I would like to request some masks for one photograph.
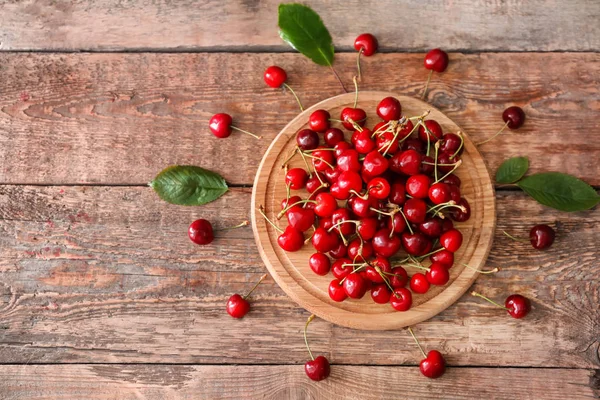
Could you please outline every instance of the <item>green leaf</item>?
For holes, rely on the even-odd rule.
[[[172,204],[185,205],[201,205],[215,200],[227,192],[228,188],[224,179],[219,175],[211,171],[195,166],[170,166],[159,173],[150,185],[159,196],[162,199]]]
[[[545,173],[539,173],[526,177],[517,183],[519,187],[541,204],[563,211],[569,212],[586,210],[592,208],[600,202],[600,197],[593,188],[583,181],[570,175],[556,172],[549,172]]]
[[[301,4],[293,3],[279,4],[279,12],[278,21],[280,37],[292,47],[310,59],[317,64],[325,66],[331,66],[334,58],[334,49],[331,36],[318,14],[309,7]]]
[[[529,167],[529,162],[527,157],[515,157],[504,161],[498,169],[496,173],[496,183],[508,184],[513,183],[521,179],[528,169]]]

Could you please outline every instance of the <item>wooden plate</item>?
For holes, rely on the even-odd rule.
[[[479,273],[463,266],[463,262],[475,268],[483,268],[492,244],[495,223],[495,198],[493,186],[482,157],[466,134],[462,158],[463,164],[456,172],[462,182],[461,192],[471,205],[471,217],[467,222],[456,224],[464,236],[462,248],[455,254],[455,263],[451,271],[450,283],[442,287],[434,286],[425,295],[413,294],[413,307],[407,312],[394,311],[389,304],[382,305],[374,303],[368,292],[362,300],[349,300],[339,303],[330,300],[327,287],[334,276],[317,276],[308,265],[308,260],[314,250],[309,243],[296,253],[287,253],[277,246],[277,231],[267,223],[257,211],[258,205],[263,205],[269,218],[274,219],[280,209],[280,203],[286,194],[282,163],[295,147],[295,135],[301,129],[307,128],[309,115],[316,109],[327,109],[334,118],[338,118],[342,109],[353,105],[354,94],[348,93],[328,99],[311,107],[300,114],[281,131],[269,147],[261,162],[255,179],[252,197],[252,224],[257,245],[262,258],[274,279],[291,298],[304,308],[322,318],[336,324],[351,328],[369,330],[384,330],[397,329],[429,319],[444,310],[462,296],[476,279]],[[415,116],[431,109],[428,119],[433,119],[440,123],[444,132],[455,132],[461,129],[441,112],[429,104],[416,99],[383,92],[360,92],[359,106],[367,112],[369,119],[366,126],[371,127],[378,121],[375,111],[378,102],[385,97],[394,96],[400,100],[404,115]],[[296,155],[289,167],[304,167],[302,159]],[[277,222],[284,229],[288,221],[283,218]],[[299,196],[307,198],[307,192],[302,192]],[[410,275],[417,271],[406,268]]]

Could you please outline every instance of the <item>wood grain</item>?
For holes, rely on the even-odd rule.
[[[231,293],[244,293],[264,270],[249,228],[226,232],[207,247],[194,246],[185,235],[189,222],[201,216],[213,220],[216,227],[230,226],[249,216],[250,189],[234,189],[220,199],[201,208],[165,205],[148,187],[60,187],[0,186],[0,358],[4,363],[136,362],[225,364],[230,363],[302,363],[307,358],[301,332],[308,313],[293,304],[270,278],[255,291],[252,312],[244,320],[234,321],[224,311],[224,304]],[[518,192],[498,192],[498,224],[487,268],[499,267],[503,270],[494,277],[479,277],[474,289],[501,301],[508,293],[521,293],[533,300],[534,308],[529,318],[515,321],[503,311],[467,295],[438,316],[414,328],[425,348],[438,348],[446,354],[450,365],[522,366],[599,368],[600,364],[600,282],[599,265],[600,210],[567,214],[544,208]],[[335,364],[415,364],[420,355],[407,332],[360,332],[316,320],[311,324],[310,338],[314,352],[326,354]],[[555,246],[544,253],[502,237],[502,229],[523,237],[535,223],[550,223],[559,231]]]
[[[307,106],[340,93],[340,86],[330,72],[295,54],[0,54],[0,183],[67,184],[86,183],[103,184],[146,184],[164,167],[175,163],[200,165],[220,172],[232,184],[251,184],[261,158],[273,138],[299,111],[291,95],[266,87],[261,73],[267,65],[279,64],[288,71],[289,81]],[[524,107],[528,120],[520,130],[507,132],[480,149],[492,173],[506,157],[528,155],[531,160],[531,172],[555,170],[577,175],[594,185],[600,185],[600,166],[597,161],[600,151],[599,120],[600,54],[531,54],[502,53],[470,55],[452,54],[447,72],[433,77],[428,100],[479,141],[495,133],[502,126],[501,114],[505,107],[516,104]],[[427,74],[422,65],[423,54],[380,54],[363,60],[364,80],[361,90],[383,90],[414,97],[420,96]],[[208,132],[207,125],[211,114],[224,111],[232,113],[236,125],[263,135],[265,139],[258,141],[241,133],[219,141]],[[355,72],[355,55],[341,54],[336,65],[348,87]]]
[[[201,50],[252,50],[289,51],[290,47],[283,43],[277,33],[277,7],[280,0],[235,0],[225,2],[214,0],[172,2],[165,0],[148,2],[140,1],[90,0],[75,2],[64,0],[29,0],[0,3],[0,50],[161,50],[178,51]],[[559,1],[480,1],[475,4],[468,0],[422,2],[415,0],[399,2],[392,0],[349,0],[345,2],[306,0],[322,17],[330,31],[338,49],[351,50],[356,36],[365,31],[376,35],[383,51],[422,51],[435,47],[452,50],[571,51],[594,51],[600,49],[599,3],[593,0]]]
[[[455,264],[450,273],[450,281],[442,287],[432,287],[425,296],[413,296],[411,309],[400,314],[389,305],[376,304],[368,295],[360,300],[349,299],[341,303],[331,300],[328,293],[328,287],[333,275],[321,276],[314,274],[306,263],[315,250],[309,244],[297,252],[289,253],[282,250],[277,243],[279,233],[266,222],[257,210],[260,205],[264,206],[267,215],[274,221],[280,209],[280,200],[286,198],[285,172],[281,167],[296,147],[296,132],[308,128],[308,116],[317,109],[325,109],[332,115],[339,115],[344,108],[353,106],[355,94],[347,93],[316,104],[293,119],[273,141],[260,164],[254,183],[251,205],[253,228],[259,252],[272,277],[293,300],[305,309],[330,322],[350,328],[366,330],[387,330],[398,329],[424,321],[444,310],[462,296],[478,277],[477,269],[483,268],[491,247],[496,220],[495,195],[491,179],[481,156],[467,134],[464,139],[464,152],[461,156],[462,165],[456,172],[462,182],[461,193],[471,203],[471,218],[467,222],[457,225],[463,234],[463,244],[455,256]],[[401,103],[403,111],[408,115],[421,115],[428,110],[432,111],[427,118],[438,121],[444,130],[456,132],[463,130],[441,112],[423,101],[386,92],[369,92],[361,92],[361,104],[366,108],[375,109],[383,97],[396,96]],[[298,155],[289,162],[289,168],[306,168]],[[374,126],[380,119],[371,117],[366,122],[367,126]],[[408,272],[412,275],[419,270],[409,268]],[[300,195],[306,199],[309,193],[305,192]],[[473,268],[466,268],[463,264],[468,264]],[[346,138],[350,140],[350,131]]]
[[[420,375],[417,367],[334,366],[329,380],[318,382],[310,381],[304,374],[302,366],[225,366],[111,365],[101,364],[96,365],[4,365],[0,366],[0,394],[5,400],[82,398],[89,399],[116,399],[123,400],[144,398],[150,400],[187,399],[338,399],[342,400],[407,398],[412,399],[488,399],[559,400],[567,399],[574,400],[596,398],[600,395],[598,371],[578,369],[450,368],[442,378],[430,381]]]

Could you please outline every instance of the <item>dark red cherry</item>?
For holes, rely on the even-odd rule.
[[[426,278],[428,282],[434,285],[441,286],[446,284],[449,280],[449,274],[448,269],[444,266],[437,263],[433,263],[429,268],[426,274]]]
[[[423,294],[427,292],[430,288],[430,284],[427,279],[425,275],[421,273],[416,273],[411,277],[410,282],[410,287],[412,291],[419,294]]]
[[[406,151],[407,150],[414,150],[420,153],[424,153],[426,149],[426,141],[425,143],[420,140],[417,138],[408,138],[403,142],[402,146],[402,150]]]
[[[442,265],[446,268],[449,269],[453,266],[454,260],[454,253],[444,249],[433,254],[429,257],[432,262],[432,263],[436,263]]]
[[[330,283],[328,288],[328,292],[331,299],[337,302],[341,302],[343,301],[348,297],[345,292],[342,285],[340,284],[340,280],[336,279],[333,279]]]
[[[343,121],[342,124],[347,130],[354,131],[355,127],[352,121],[361,127],[365,126],[367,116],[365,111],[363,109],[347,107],[343,109],[340,116],[340,120]]]
[[[301,150],[312,150],[316,149],[319,145],[319,137],[317,133],[309,129],[304,129],[299,131],[296,137],[296,141],[298,146]]]
[[[440,239],[440,243],[442,247],[449,251],[454,253],[459,250],[462,244],[463,237],[461,232],[456,229],[452,229],[445,232],[441,235]]]
[[[310,199],[314,198],[318,194],[326,191],[326,187],[320,182],[326,181],[326,175],[320,172],[315,172],[312,177],[308,178],[306,185],[306,190],[312,195],[308,198]]]
[[[393,268],[391,272],[394,275],[388,275],[389,280],[391,287],[396,288],[405,287],[409,279],[406,270],[401,266]]]
[[[188,235],[191,241],[199,245],[203,245],[210,244],[214,239],[214,235],[213,228],[211,224],[208,220],[204,219],[198,219],[191,223],[188,229]]]
[[[388,224],[387,226],[389,230],[393,230],[394,233],[398,234],[404,232],[406,228],[406,222],[403,216],[399,213],[395,213],[392,218],[388,218]]]
[[[328,360],[323,356],[319,356],[312,360],[305,363],[305,373],[311,380],[316,381],[320,381],[326,379],[330,374],[330,365]]]
[[[331,257],[337,260],[343,258],[347,256],[347,247],[344,243],[340,241],[337,247],[332,250],[328,253]]]
[[[530,231],[530,236],[529,234],[531,244],[535,249],[542,250],[548,248],[553,244],[555,237],[555,231],[548,225],[543,224],[534,226]]]
[[[429,142],[434,143],[441,139],[443,135],[442,129],[438,122],[434,120],[427,120],[424,122],[425,128],[422,124],[418,130],[420,140],[427,144],[428,138],[429,135]]]
[[[352,149],[352,145],[349,143],[345,141],[340,141],[334,145],[334,153],[336,158],[340,156],[345,150]]]
[[[395,310],[400,311],[405,311],[409,310],[412,305],[412,294],[408,289],[404,288],[395,288],[394,292],[390,298],[390,303]]]
[[[373,260],[371,261],[369,266],[365,270],[366,276],[371,282],[376,283],[385,283],[382,273],[385,276],[386,273],[391,273],[392,270],[390,262],[386,258],[378,256]],[[377,271],[377,267],[381,272]]]
[[[315,249],[319,252],[326,253],[334,249],[338,246],[339,240],[338,234],[334,231],[330,232],[319,226],[314,232],[312,238],[312,244]]]
[[[304,208],[300,205],[296,205],[291,207],[286,213],[286,215],[289,225],[298,230],[302,232],[306,231],[313,226],[315,219],[315,215],[313,210],[308,208]]]
[[[265,70],[264,75],[264,80],[267,85],[273,88],[279,88],[284,84],[287,79],[287,75],[285,71],[281,68],[277,66],[270,66]]]
[[[415,256],[420,256],[426,254],[428,246],[431,242],[426,236],[419,232],[415,232],[411,234],[410,232],[404,232],[401,236],[401,241],[405,251],[409,254]]]
[[[503,121],[508,124],[506,125],[511,129],[518,129],[524,124],[525,120],[525,114],[523,110],[519,107],[515,106],[511,106],[504,110],[502,117]]]
[[[309,117],[309,128],[313,131],[322,133],[326,131],[330,128],[330,119],[331,117],[329,112],[325,110],[320,109],[313,112]]]
[[[289,225],[282,234],[280,234],[277,240],[279,246],[284,250],[288,252],[295,252],[301,249],[304,243],[304,237],[301,231],[296,229]]]
[[[305,169],[299,168],[293,168],[288,170],[285,177],[285,184],[289,186],[292,190],[298,190],[303,189],[306,185],[308,178],[308,174]]]
[[[421,173],[426,175],[433,176],[435,168],[434,163],[434,157],[424,155],[422,159],[421,169]]]
[[[374,302],[380,304],[387,304],[390,300],[391,293],[386,284],[383,283],[372,286],[371,291],[371,296]]]
[[[439,171],[443,173],[447,173],[451,171],[454,167],[455,163],[459,161],[459,156],[455,156],[454,158],[451,158],[449,154],[444,152],[438,154],[438,164],[437,166]]]
[[[442,182],[447,184],[459,187],[461,186],[461,181],[459,177],[453,174],[450,174],[443,179]]]
[[[323,276],[328,274],[330,270],[331,264],[330,260],[325,254],[321,253],[314,253],[309,259],[309,265],[312,270],[318,275]]]
[[[229,114],[223,113],[219,113],[212,116],[209,122],[209,127],[211,131],[216,137],[220,138],[224,138],[229,137],[232,132],[232,118]]]
[[[394,182],[391,186],[390,190],[389,199],[390,202],[398,205],[402,205],[406,202],[405,184],[401,182]]]
[[[451,133],[447,133],[442,136],[441,144],[439,150],[443,152],[447,153],[452,156],[460,149],[462,153],[462,149],[461,146],[462,142],[461,138],[457,134]]]
[[[344,141],[344,135],[342,131],[340,129],[336,128],[330,128],[325,131],[324,137],[325,143],[329,146],[334,146],[340,142]]]
[[[439,73],[444,72],[448,65],[449,61],[448,54],[444,51],[438,48],[431,50],[426,54],[424,61],[424,65],[426,69],[435,71]]]
[[[523,296],[518,294],[514,294],[507,297],[505,302],[505,306],[508,310],[508,313],[514,318],[519,319],[525,317],[529,312],[531,308],[530,301]]]
[[[356,38],[354,43],[354,47],[356,51],[360,51],[366,56],[370,56],[376,53],[378,49],[378,42],[376,38],[372,34],[368,33],[363,33]]]
[[[357,217],[363,218],[375,216],[375,212],[370,208],[374,206],[374,202],[378,199],[372,198],[365,199],[360,197],[352,197],[349,201],[350,207],[351,205],[352,210]]]
[[[348,258],[341,258],[332,263],[331,269],[333,276],[338,279],[341,280],[351,273],[353,271],[353,267],[348,264],[352,264],[352,260]]]
[[[429,176],[421,174],[417,174],[409,177],[406,183],[406,192],[411,196],[415,198],[423,199],[427,198],[431,182],[431,178]]]
[[[401,105],[399,100],[393,97],[386,97],[380,101],[377,107],[377,114],[382,120],[386,121],[395,120],[399,120],[401,115]]]
[[[427,214],[427,205],[423,200],[414,198],[406,201],[403,207],[404,213],[408,221],[417,224],[424,222]]]
[[[451,201],[451,191],[450,186],[442,182],[439,182],[434,184],[429,187],[428,196],[432,203],[437,205]]]
[[[451,200],[458,204],[461,200],[461,194],[460,189],[458,186],[452,185],[448,185],[450,197],[450,201]]]
[[[467,200],[463,198],[456,204],[463,207],[464,207],[465,211],[464,212],[460,209],[453,206],[450,210],[450,215],[453,220],[459,222],[464,222],[468,220],[470,218],[471,214],[470,206]]]
[[[439,237],[442,233],[443,222],[440,218],[434,217],[427,217],[423,222],[418,225],[418,230],[428,237],[434,239]]]
[[[423,375],[431,379],[435,379],[441,377],[445,372],[445,365],[446,363],[444,358],[440,352],[436,350],[432,350],[428,352],[427,357],[420,362],[420,370]]]
[[[380,153],[376,150],[374,150],[365,155],[362,166],[362,171],[371,177],[375,177],[381,175],[388,169],[389,163],[387,159]]]
[[[402,245],[401,239],[394,235],[390,238],[390,231],[387,229],[379,229],[375,234],[372,240],[373,248],[376,254],[382,257],[389,258],[396,254],[400,249]]]
[[[446,218],[446,219],[443,220],[442,229],[442,233],[446,232],[454,228],[454,225],[451,219]]]
[[[407,175],[415,175],[420,173],[421,167],[422,157],[420,153],[415,150],[407,150],[400,153],[395,154],[390,160],[390,168],[393,172],[400,173]]]
[[[355,299],[359,299],[363,297],[367,291],[368,287],[366,282],[360,274],[356,273],[351,273],[344,278],[343,285],[344,290],[348,297]]]

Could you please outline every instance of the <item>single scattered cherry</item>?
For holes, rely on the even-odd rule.
[[[419,366],[422,374],[427,377],[431,379],[435,379],[441,377],[445,372],[446,363],[444,358],[440,352],[436,350],[431,350],[426,354],[418,341],[411,328],[409,326],[408,330],[411,335],[416,343],[424,358],[421,361]]]
[[[208,220],[204,219],[198,219],[191,223],[188,229],[188,235],[191,241],[199,245],[203,245],[210,244],[214,239],[214,233],[212,225]],[[219,229],[219,231],[228,230],[246,226],[250,223],[247,221],[243,221],[243,222],[235,226],[224,228]]]
[[[520,107],[516,106],[511,106],[503,111],[502,118],[505,123],[499,131],[491,137],[481,142],[476,144],[479,145],[486,143],[490,141],[499,135],[507,127],[512,130],[515,130],[519,128],[524,124],[525,120],[525,113]]]
[[[422,100],[426,95],[428,86],[433,72],[441,73],[445,71],[448,65],[449,61],[448,54],[444,51],[438,48],[431,50],[426,54],[424,61],[424,65],[426,69],[430,70],[425,87],[422,97]]]
[[[541,250],[549,248],[553,244],[555,237],[555,232],[550,226],[543,224],[537,225],[531,228],[529,236],[531,244],[535,249]]]
[[[226,307],[228,314],[234,318],[242,318],[249,312],[250,308],[250,303],[246,300],[250,295],[256,288],[267,276],[267,274],[263,274],[259,280],[245,296],[241,296],[237,294],[232,295],[228,300]]]
[[[500,304],[477,292],[474,291],[470,293],[473,296],[482,298],[485,300],[498,307],[506,310],[513,318],[518,319],[524,318],[529,312],[531,309],[531,305],[529,300],[525,297],[519,294],[514,294],[507,297],[505,301],[505,305],[503,306]]]
[[[393,97],[387,97],[379,102],[376,110],[377,114],[382,120],[386,121],[395,120],[399,120],[401,115],[402,108],[399,100]]]
[[[323,356],[313,357],[313,355],[308,344],[307,335],[307,330],[309,323],[316,317],[312,314],[308,319],[305,325],[304,330],[304,338],[306,346],[310,356],[311,360],[305,363],[305,373],[311,380],[316,381],[320,381],[326,379],[330,374],[330,366],[329,362],[327,358]]]
[[[290,86],[286,83],[287,79],[287,74],[284,69],[278,66],[269,66],[265,71],[263,76],[265,83],[269,86],[273,88],[277,88],[284,87],[290,91],[296,100],[302,112],[304,109],[299,99],[296,94]]]
[[[368,33],[363,33],[356,38],[354,43],[354,47],[356,51],[358,51],[366,56],[370,56],[376,53],[378,49],[378,42],[376,38],[372,34]]]
[[[252,136],[257,139],[261,139],[261,137],[232,125],[232,118],[229,114],[223,113],[219,113],[212,116],[209,122],[209,127],[211,131],[216,137],[221,138],[225,138],[229,137],[234,129]]]

